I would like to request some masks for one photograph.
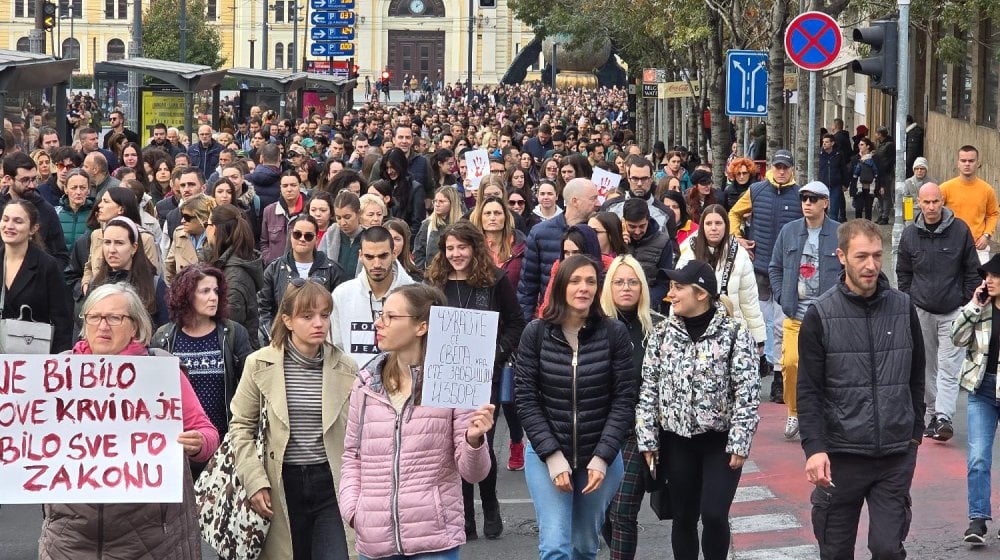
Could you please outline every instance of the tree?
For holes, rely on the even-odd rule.
[[[143,56],[168,61],[179,61],[180,30],[180,0],[152,0],[142,18],[143,31],[142,38]],[[187,8],[186,62],[218,68],[227,61],[221,55],[221,41],[217,27],[207,24],[205,0],[188,0]]]

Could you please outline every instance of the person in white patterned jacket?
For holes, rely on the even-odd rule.
[[[671,544],[675,558],[697,558],[699,550],[698,525],[700,517],[703,527],[701,547],[704,560],[725,560],[730,544],[729,512],[759,420],[760,384],[757,348],[750,332],[737,320],[730,317],[725,304],[719,300],[716,276],[709,264],[691,260],[682,269],[661,271],[670,281],[671,317],[657,327],[649,339],[642,369],[642,382],[636,414],[636,432],[638,447],[644,454],[652,472],[658,452],[666,460],[655,468],[664,469],[670,484],[670,503],[673,514]]]

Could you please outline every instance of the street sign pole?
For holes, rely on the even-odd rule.
[[[908,32],[910,0],[897,0],[899,14],[898,23],[898,89],[895,134],[896,147],[894,209],[894,221],[892,231],[892,253],[898,257],[899,242],[904,228],[903,203],[903,195],[906,172],[906,118],[909,113],[910,92],[909,87],[910,80],[909,73],[909,36]],[[892,285],[897,285],[897,281],[894,267],[890,267],[889,278]]]
[[[810,182],[814,181],[816,177],[815,163],[814,162],[816,154],[816,128],[815,124],[816,116],[816,100],[817,78],[815,70],[809,73],[809,93],[808,114],[807,155],[808,159],[807,166],[807,181]]]

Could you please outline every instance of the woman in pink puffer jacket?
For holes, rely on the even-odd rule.
[[[363,560],[396,556],[410,557],[432,553],[435,560],[458,559],[459,547],[466,543],[461,481],[478,482],[486,478],[491,465],[484,436],[493,426],[494,405],[485,405],[476,412],[419,406],[426,339],[431,305],[446,306],[448,301],[440,290],[426,285],[414,284],[397,288],[388,297],[376,322],[376,342],[384,352],[362,369],[351,393],[339,502],[342,516],[356,530],[358,551]]]

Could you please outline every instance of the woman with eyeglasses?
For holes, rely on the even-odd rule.
[[[73,341],[72,306],[61,266],[45,249],[40,234],[39,213],[36,206],[26,199],[8,201],[0,218],[0,238],[4,242],[0,248],[0,264],[3,274],[3,284],[0,293],[0,319],[18,319],[26,306],[25,319],[52,325],[53,329],[50,348],[52,354],[70,349]]]
[[[202,262],[183,269],[170,287],[167,303],[170,321],[157,329],[149,346],[160,348],[178,357],[204,410],[221,437],[228,432],[231,402],[247,356],[253,351],[248,330],[239,322],[231,319],[227,312],[228,285],[223,272]]]
[[[47,504],[43,506],[44,520],[38,547],[38,559],[59,560],[69,558],[149,558],[152,551],[162,551],[166,559],[191,560],[202,557],[191,470],[184,464],[183,480],[171,482],[182,485],[182,503],[161,503]],[[165,352],[149,349],[152,330],[150,319],[140,298],[132,287],[121,282],[95,288],[84,303],[82,339],[73,346],[72,353],[77,355],[166,356]],[[183,425],[177,441],[183,449],[185,463],[207,462],[219,446],[219,433],[205,413],[188,377],[183,371],[149,371],[139,368],[135,374],[141,376],[169,374],[178,376],[180,385],[180,409]]]
[[[441,231],[450,224],[455,223],[462,218],[465,208],[460,194],[455,186],[449,185],[438,188],[434,196],[432,213],[422,222],[419,230],[413,240],[413,254],[414,262],[417,268],[424,270],[430,265],[437,253],[438,240]]]
[[[145,309],[149,314],[155,329],[168,321],[168,312],[166,304],[167,287],[155,268],[146,255],[140,226],[126,216],[116,216],[107,222],[103,229],[101,250],[103,258],[92,282],[91,289],[104,284],[125,282],[132,286],[143,302]]]
[[[357,366],[348,356],[327,341],[333,304],[330,290],[316,282],[297,277],[291,281],[276,311],[269,344],[247,357],[230,409],[232,414],[229,427],[235,458],[235,471],[250,497],[251,508],[272,521],[260,557],[264,560],[291,559],[348,560],[351,536],[341,516],[339,504],[346,499],[345,444],[351,388],[358,376]],[[255,448],[262,406],[268,419],[267,430],[263,437],[268,458],[262,465]]]
[[[229,204],[215,207],[211,213],[206,228],[208,246],[204,252],[205,256],[203,260],[223,272],[228,286],[228,296],[225,301],[228,309],[228,316],[234,321],[243,325],[250,333],[257,333],[259,325],[258,292],[263,288],[263,264],[259,253],[255,248],[253,232],[242,211],[234,205]],[[255,338],[250,341],[254,349],[259,347]]]
[[[305,194],[302,192],[298,175],[294,170],[282,172],[280,179],[280,195],[277,201],[267,206],[263,211],[260,245],[263,261],[267,265],[285,254],[290,221],[303,212],[308,213]]]
[[[521,220],[518,226],[518,230],[526,236],[534,225],[536,225],[542,221],[541,217],[534,213],[534,206],[531,204],[532,198],[529,190],[521,189],[517,189],[509,192],[507,196],[507,204],[511,211],[516,216],[520,216]]]
[[[611,212],[599,212],[588,220],[587,224],[592,228],[597,235],[603,261],[610,267],[610,260],[618,256],[628,254],[628,247],[624,241],[623,228],[621,220],[618,215]]]
[[[727,169],[727,173],[732,177],[725,189],[723,195],[723,204],[727,210],[733,207],[738,199],[739,200],[754,181],[756,177],[756,167],[751,159],[744,157],[739,157],[732,160]]]
[[[338,263],[330,259],[324,251],[318,250],[315,242],[319,229],[317,222],[313,217],[303,214],[293,220],[289,233],[288,250],[285,255],[269,264],[264,271],[262,287],[257,294],[257,300],[260,316],[260,327],[257,335],[262,345],[270,343],[270,332],[280,303],[290,282],[299,279],[308,279],[321,285],[331,293],[336,286],[354,275],[348,276]]]
[[[104,262],[103,249],[103,228],[113,217],[122,216],[129,218],[133,223],[141,224],[142,219],[137,200],[134,194],[130,189],[122,187],[111,187],[105,191],[101,198],[95,205],[88,220],[88,225],[92,230],[89,237],[89,257],[84,266],[81,281],[81,295],[88,293],[89,287],[94,277]],[[154,270],[159,270],[162,261],[156,241],[153,234],[143,228],[139,228],[142,241],[142,249],[148,260],[153,264]],[[77,240],[79,245],[85,237],[81,237]]]
[[[484,206],[486,217],[474,214],[472,223],[463,220],[449,226],[441,234],[438,254],[428,270],[426,282],[444,291],[450,307],[498,312],[500,317],[493,371],[493,382],[490,403],[498,404],[502,367],[514,352],[524,325],[516,300],[516,284],[512,284],[508,275],[511,271],[498,267],[481,228],[484,219],[492,237],[502,245],[495,248],[502,252],[503,241],[497,239],[503,232],[503,225],[495,232],[497,219],[492,214],[500,200],[493,199]],[[487,433],[490,460],[490,473],[479,485],[485,520],[483,532],[488,539],[498,538],[504,529],[496,493],[497,462],[493,447],[494,430]],[[463,485],[466,539],[478,538],[473,499],[474,486],[466,481]]]
[[[380,353],[361,370],[350,396],[350,412],[345,443],[340,509],[345,521],[357,531],[357,550],[362,560],[408,558],[412,559],[457,560],[466,538],[463,528],[462,479],[475,483],[487,478],[491,465],[487,434],[493,430],[494,405],[488,404],[475,411],[421,406],[427,334],[432,306],[448,306],[448,298],[438,289],[424,284],[410,284],[391,290],[374,325]],[[443,250],[434,261],[445,259]]]
[[[540,181],[545,180],[551,181],[554,184],[557,180],[559,176],[559,162],[555,159],[550,157],[550,158],[545,159],[541,167],[542,171]]]
[[[74,169],[67,175],[65,192],[60,200],[60,205],[56,207],[66,243],[67,249],[72,252],[77,240],[82,237],[90,235],[90,229],[87,222],[95,201],[90,195],[90,175],[81,169]]]
[[[630,255],[624,254],[615,258],[609,266],[600,297],[601,308],[608,317],[618,318],[628,329],[631,345],[631,362],[634,372],[640,372],[646,350],[646,343],[657,325],[666,320],[664,316],[652,310],[648,283],[640,263]],[[644,483],[647,466],[642,455],[638,450],[634,429],[630,426],[627,437],[623,443],[621,450],[624,478],[610,504],[602,533],[611,551],[611,559],[622,560],[634,558],[638,540],[638,526],[637,519],[645,491]],[[638,398],[639,383],[635,383],[635,398]]]
[[[632,364],[632,345],[626,325],[605,315],[599,303],[600,265],[584,255],[573,255],[564,260],[550,283],[552,298],[541,319],[532,321],[522,332],[515,375],[515,394],[519,415],[529,440],[525,455],[525,478],[538,520],[540,558],[561,558],[571,556],[581,559],[595,559],[598,553],[600,532],[605,520],[605,513],[623,478],[620,450],[634,422],[635,400],[635,377]]]
[[[180,217],[180,226],[175,229],[171,246],[164,261],[164,276],[168,285],[172,283],[174,277],[184,268],[202,260],[201,255],[207,249],[208,239],[207,227],[212,210],[217,206],[214,199],[204,194],[197,194],[191,198],[182,202],[179,207]]]

